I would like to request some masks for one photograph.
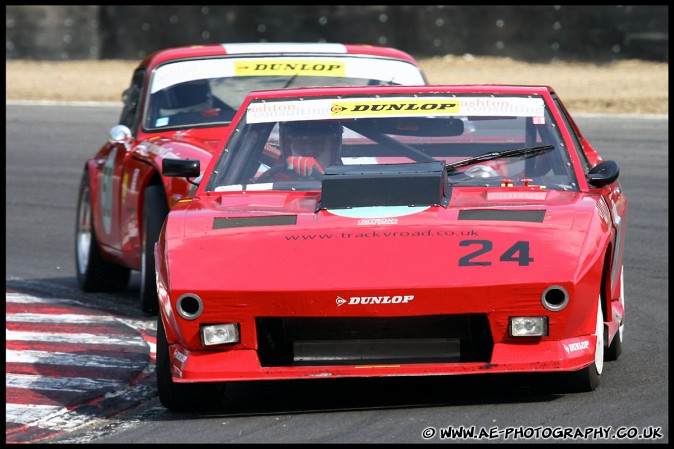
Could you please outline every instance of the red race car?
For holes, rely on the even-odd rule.
[[[164,177],[161,173],[162,160],[169,158],[191,158],[207,164],[247,93],[253,90],[325,85],[426,84],[426,79],[416,61],[404,52],[390,48],[361,45],[294,43],[238,43],[234,44],[181,47],[160,51],[148,57],[134,71],[130,86],[123,94],[124,104],[119,123],[111,128],[108,141],[86,162],[79,192],[75,242],[77,282],[84,291],[106,291],[124,288],[128,283],[131,270],[141,270],[140,303],[145,312],[156,313],[157,303],[153,250],[159,231],[170,208],[188,193],[195,180]]]
[[[624,317],[623,258],[627,202],[618,179],[619,167],[615,161],[603,160],[582,134],[552,88],[544,86],[453,85],[308,88],[250,93],[232,123],[233,132],[224,138],[192,196],[179,200],[167,217],[155,251],[160,310],[157,327],[157,381],[161,404],[174,411],[218,405],[227,382],[255,380],[546,372],[566,377],[573,391],[593,391],[598,385],[604,362],[620,356]],[[200,174],[199,159],[178,158],[163,160],[163,175],[190,179]]]

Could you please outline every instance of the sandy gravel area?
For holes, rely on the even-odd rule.
[[[570,112],[597,112],[631,114],[668,114],[668,63],[630,60],[598,65],[577,63],[557,62],[546,64],[529,64],[513,60],[509,58],[445,56],[418,60],[432,84],[472,84],[481,83],[541,85],[553,86]],[[6,62],[6,100],[98,101],[113,102],[120,101],[121,93],[129,84],[132,72],[138,61],[109,60],[99,61],[66,61],[48,62],[19,60]]]

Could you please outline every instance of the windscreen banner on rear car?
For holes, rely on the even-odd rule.
[[[251,102],[247,110],[247,123],[260,123],[282,121],[337,119],[353,119],[369,117],[426,116],[486,116],[543,118],[545,111],[543,99],[538,97],[446,97],[434,96],[394,97],[334,99],[318,99],[298,101],[275,101]]]
[[[393,84],[423,85],[425,82],[419,69],[409,62],[373,57],[330,56],[326,57],[287,57],[269,56],[271,57],[237,58],[220,58],[174,62],[163,65],[156,69],[151,86],[151,94],[173,85],[194,80],[234,77],[255,76],[273,77],[278,76],[303,76],[371,79]]]

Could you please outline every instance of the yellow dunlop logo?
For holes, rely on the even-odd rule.
[[[459,102],[449,100],[411,99],[385,100],[363,101],[343,101],[333,103],[331,107],[331,116],[352,116],[365,115],[369,116],[378,115],[400,115],[421,114],[425,115],[429,113],[445,115],[453,115],[459,113]]]
[[[235,76],[290,76],[294,75],[344,77],[346,76],[345,66],[342,62],[332,61],[291,60],[262,60],[258,61],[239,61],[235,62]]]

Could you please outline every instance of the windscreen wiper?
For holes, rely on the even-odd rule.
[[[289,87],[295,80],[298,76],[298,74],[296,73],[287,81],[283,87],[284,89]]]
[[[446,164],[447,171],[450,172],[456,168],[471,165],[480,162],[503,158],[515,157],[530,154],[543,153],[551,150],[556,147],[553,145],[545,145],[543,146],[538,146],[521,148],[504,150],[496,152],[492,152]]]

